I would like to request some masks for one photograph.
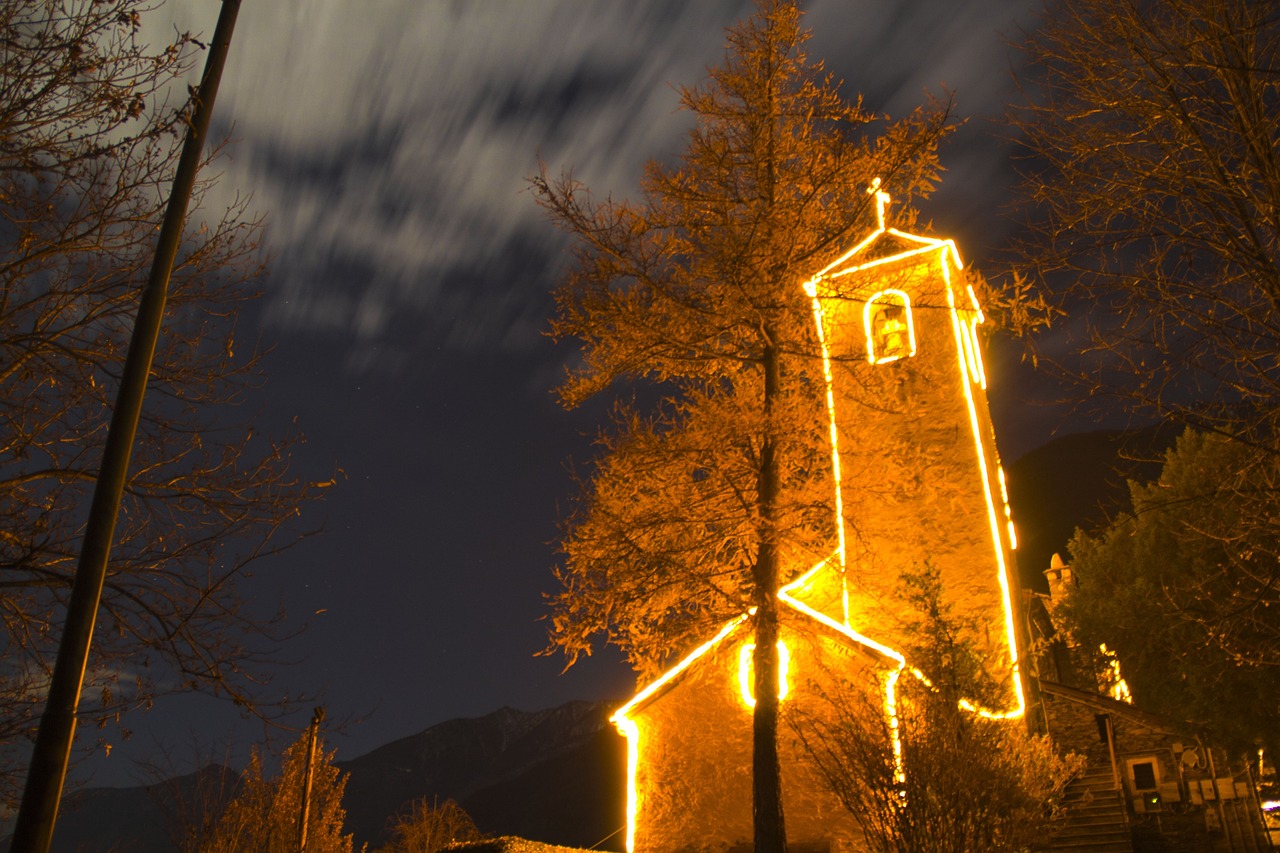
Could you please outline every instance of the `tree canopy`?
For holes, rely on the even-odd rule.
[[[1011,116],[1029,151],[1023,180],[1032,232],[1021,247],[1022,259],[1063,322],[1040,339],[1051,360],[1080,392],[1137,416],[1193,428],[1170,454],[1156,483],[1131,485],[1133,509],[1096,536],[1079,535],[1071,545],[1078,584],[1068,610],[1087,649],[1104,642],[1116,653],[1138,702],[1199,725],[1237,747],[1261,737],[1274,745],[1277,704],[1275,468],[1280,451],[1280,131],[1280,7],[1253,0],[1057,0],[1027,43],[1029,104]]]
[[[311,733],[309,729],[282,754],[280,772],[272,778],[265,773],[263,755],[255,749],[241,778],[239,791],[206,836],[191,839],[185,847],[193,853],[239,853],[250,850],[266,853],[299,853],[299,826]],[[325,751],[322,743],[316,742],[310,786],[305,853],[352,853],[352,836],[342,832],[346,814],[341,802],[348,777],[333,764],[335,750]]]
[[[1280,747],[1280,550],[1280,468],[1274,456],[1258,456],[1242,445],[1216,436],[1187,431],[1168,454],[1159,479],[1149,484],[1130,483],[1134,512],[1120,516],[1096,537],[1078,532],[1071,545],[1075,582],[1063,606],[1070,632],[1082,649],[1096,650],[1103,643],[1118,656],[1124,677],[1138,704],[1190,723],[1232,747],[1246,749],[1261,741],[1271,752]]]
[[[792,3],[762,3],[755,17],[729,31],[725,61],[702,87],[682,89],[682,103],[696,118],[685,150],[673,164],[648,163],[639,201],[598,201],[570,175],[535,178],[534,190],[555,221],[577,239],[577,266],[558,293],[553,335],[582,342],[582,358],[559,389],[569,407],[611,387],[636,389],[637,398],[619,403],[611,429],[601,437],[599,462],[583,484],[585,496],[567,525],[563,562],[556,575],[565,588],[553,597],[552,642],[574,659],[600,637],[621,647],[641,673],[652,674],[719,623],[752,605],[753,572],[766,541],[796,573],[828,554],[832,531],[830,469],[820,357],[803,281],[876,224],[868,185],[877,175],[904,205],[901,219],[910,222],[909,203],[932,190],[939,173],[935,150],[949,119],[947,104],[936,104],[893,122],[842,100],[835,81],[803,53],[806,37]],[[761,495],[772,476],[774,496]]]

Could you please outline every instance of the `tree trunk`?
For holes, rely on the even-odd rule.
[[[772,418],[772,409],[780,388],[780,361],[777,349],[770,343],[762,355],[765,374],[764,404],[767,424],[761,450],[758,492],[761,536],[754,577],[755,618],[755,648],[753,658],[755,704],[753,718],[753,811],[755,853],[785,853],[786,843],[779,761],[777,749],[779,673],[777,592],[779,585],[778,534],[776,521],[781,478]]]

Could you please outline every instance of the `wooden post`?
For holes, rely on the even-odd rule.
[[[298,836],[298,853],[305,853],[307,841],[311,795],[314,775],[314,766],[319,727],[324,718],[325,714],[323,707],[316,707],[314,711],[309,730],[301,796]]]

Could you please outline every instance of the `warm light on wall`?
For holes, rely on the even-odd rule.
[[[1122,674],[1119,658],[1103,643],[1098,647],[1106,663],[1106,672],[1108,680],[1105,691],[1110,697],[1118,701],[1132,704],[1132,697],[1131,692]]]
[[[638,723],[629,717],[629,713],[638,705],[647,700],[689,667],[749,618],[750,613],[745,613],[726,623],[714,637],[700,646],[650,684],[614,713],[609,719],[627,740],[628,748],[626,846],[627,851],[635,851],[635,836],[640,798],[637,782],[640,733]]]
[[[756,647],[754,643],[746,643],[741,648],[739,654],[739,670],[738,677],[740,697],[747,708],[754,708],[756,703],[754,692],[754,651]],[[790,657],[789,649],[783,641],[777,642],[778,659],[778,692],[777,697],[781,702],[788,693]]]

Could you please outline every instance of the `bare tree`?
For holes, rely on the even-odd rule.
[[[1062,330],[1041,338],[1045,355],[1089,393],[1120,401],[1137,417],[1170,419],[1244,442],[1271,455],[1280,453],[1280,165],[1280,7],[1260,0],[1057,0],[1025,45],[1030,64],[1025,83],[1031,102],[1010,117],[1030,152],[1023,183],[1032,233],[1020,248],[1025,269],[1042,285],[1063,322]]]
[[[398,815],[391,828],[392,840],[379,853],[436,853],[452,843],[475,841],[483,837],[470,816],[454,800],[447,800],[442,804],[434,799],[421,798],[410,803],[407,810]]]
[[[0,644],[0,781],[7,796],[16,784],[14,748],[33,728],[48,677],[131,322],[154,249],[155,232],[180,146],[187,102],[170,99],[200,45],[190,34],[177,34],[172,44],[152,47],[139,42],[140,23],[152,7],[142,0],[0,0],[0,316]],[[168,321],[158,351],[110,562],[82,711],[102,725],[164,690],[209,689],[249,705],[255,665],[279,636],[280,615],[245,603],[235,586],[252,560],[279,546],[278,533],[297,516],[301,503],[321,487],[292,480],[286,468],[291,440],[275,444],[259,434],[237,407],[257,381],[255,345],[236,341],[236,311],[257,293],[259,224],[241,203],[226,211],[199,211],[208,182],[197,187],[191,226],[173,273]]]
[[[1277,661],[1275,523],[1280,451],[1280,124],[1280,5],[1259,0],[1059,0],[1029,42],[1031,105],[1012,115],[1032,155],[1024,182],[1034,230],[1022,254],[1065,320],[1066,335],[1041,338],[1060,348],[1054,361],[1088,393],[1119,401],[1136,416],[1177,422],[1201,434],[1184,437],[1157,484],[1133,487],[1135,515],[1119,519],[1098,538],[1076,538],[1071,549],[1084,570],[1075,615],[1092,637],[1123,646],[1146,700],[1174,715],[1201,721],[1216,718],[1236,741],[1242,721],[1255,730],[1276,714],[1274,695],[1264,695]],[[1224,717],[1221,693],[1236,696]]]

